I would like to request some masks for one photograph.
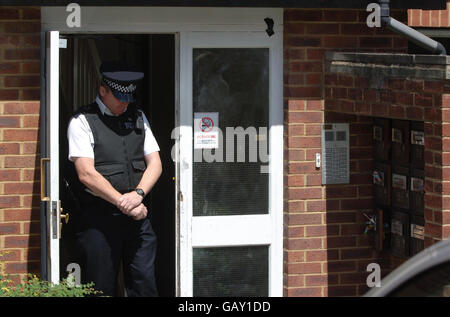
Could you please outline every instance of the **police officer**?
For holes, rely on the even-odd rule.
[[[146,196],[157,181],[162,171],[158,145],[152,133],[146,116],[134,103],[137,84],[145,75],[117,62],[105,62],[99,67],[103,77],[95,103],[81,107],[72,118],[68,128],[69,160],[73,162],[78,178],[77,195],[80,206],[79,219],[79,227],[76,234],[79,250],[83,283],[94,282],[94,288],[101,291],[103,295],[112,296],[116,295],[116,281],[121,260],[123,265],[125,288],[128,296],[157,296],[154,272],[154,267],[156,248],[156,237],[150,223],[148,205]]]

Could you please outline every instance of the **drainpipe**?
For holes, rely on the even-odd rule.
[[[381,8],[381,25],[389,29],[394,32],[404,36],[419,46],[430,51],[434,54],[442,55],[446,55],[446,50],[444,46],[440,43],[411,28],[408,26],[391,17],[390,16],[390,9],[389,4],[390,0],[378,0]]]

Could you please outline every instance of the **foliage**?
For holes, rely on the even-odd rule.
[[[50,282],[40,280],[36,275],[28,274],[28,278],[24,278],[23,283],[20,283],[14,286],[11,286],[13,282],[5,275],[0,275],[0,297],[83,297],[87,295],[91,295],[100,294],[101,292],[94,290],[92,283],[76,286],[68,279],[64,279],[58,284],[54,284]]]

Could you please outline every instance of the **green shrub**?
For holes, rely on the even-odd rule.
[[[0,275],[0,297],[83,297],[87,295],[92,295],[101,294],[101,292],[94,290],[93,283],[84,284],[75,287],[68,279],[64,279],[58,284],[54,284],[50,282],[40,280],[36,275],[28,274],[28,278],[24,279],[23,283],[12,286],[12,281],[5,275]]]

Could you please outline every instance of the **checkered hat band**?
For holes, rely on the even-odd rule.
[[[103,78],[103,80],[108,86],[117,91],[123,93],[132,93],[136,90],[137,86],[132,84],[128,85],[129,86],[124,86],[117,83],[109,80],[105,78]]]

